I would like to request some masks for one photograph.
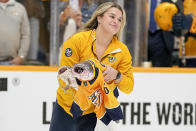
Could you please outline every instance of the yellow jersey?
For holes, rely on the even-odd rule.
[[[97,59],[88,59],[89,63],[91,64],[93,68],[94,76],[91,80],[88,80],[84,81],[77,78],[76,79],[79,86],[77,91],[75,95],[74,96],[74,100],[71,107],[70,111],[75,119],[82,115],[83,112],[87,109],[93,106],[95,107],[94,111],[98,119],[99,119],[106,125],[108,125],[112,120],[115,121],[122,119],[123,119],[123,114],[116,96],[114,90],[108,87],[107,83],[105,83],[103,74],[102,73],[104,66],[102,69],[100,68],[101,64],[97,62],[93,61]]]

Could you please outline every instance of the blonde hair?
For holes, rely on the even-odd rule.
[[[120,29],[115,35],[119,40],[120,35],[122,32],[126,22],[126,16],[125,12],[120,5],[117,4],[113,2],[106,2],[102,4],[98,7],[97,8],[94,13],[93,13],[91,18],[86,24],[84,27],[84,30],[92,30],[97,28],[98,26],[98,22],[97,17],[99,16],[103,16],[106,11],[107,13],[107,10],[113,7],[119,9],[122,13],[122,18],[123,16]]]

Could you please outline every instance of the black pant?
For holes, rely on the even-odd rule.
[[[69,115],[69,114],[65,112],[63,108],[56,102],[53,108],[52,118],[51,121],[50,126],[50,130],[48,131],[94,131],[97,121],[97,119],[95,113],[88,114],[77,118],[78,119],[73,119],[73,117]]]

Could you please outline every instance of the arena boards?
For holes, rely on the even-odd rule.
[[[190,68],[140,68],[135,67],[134,70],[135,85],[133,91],[129,96],[119,91],[120,95],[119,99],[125,118],[118,124],[111,122],[106,128],[99,120],[95,131],[117,131],[121,130],[130,131],[128,130],[141,131],[147,130],[156,131],[175,131],[173,130],[182,131],[193,131],[196,127],[196,94],[195,96],[196,88],[195,82],[196,78],[196,69]],[[37,130],[48,131],[52,110],[52,106],[56,99],[56,91],[58,87],[57,76],[58,67],[36,66],[0,66],[0,124],[1,122],[0,131],[7,131],[15,130],[26,131],[33,131]]]

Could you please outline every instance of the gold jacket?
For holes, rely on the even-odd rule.
[[[119,90],[127,94],[128,94],[133,90],[134,82],[133,73],[132,62],[132,58],[126,45],[121,42],[115,37],[113,37],[113,39],[104,53],[100,62],[103,64],[107,64],[111,66],[115,69],[121,72],[122,76],[122,80],[117,84],[113,83],[115,82],[107,83],[110,89],[114,88],[113,89],[117,86]],[[82,31],[74,35],[66,41],[64,42],[62,50],[60,62],[60,66],[72,66],[77,63],[84,61],[88,59],[93,58],[97,59],[96,55],[96,51],[94,43],[95,39],[95,30],[90,30],[88,31]],[[63,88],[59,87],[57,91],[57,101],[60,106],[69,114],[71,115],[70,110],[76,90],[72,88],[70,88],[64,93]],[[88,114],[93,112],[95,107],[91,106],[83,112],[83,115]],[[59,80],[60,86],[65,86],[65,85],[66,84]]]

